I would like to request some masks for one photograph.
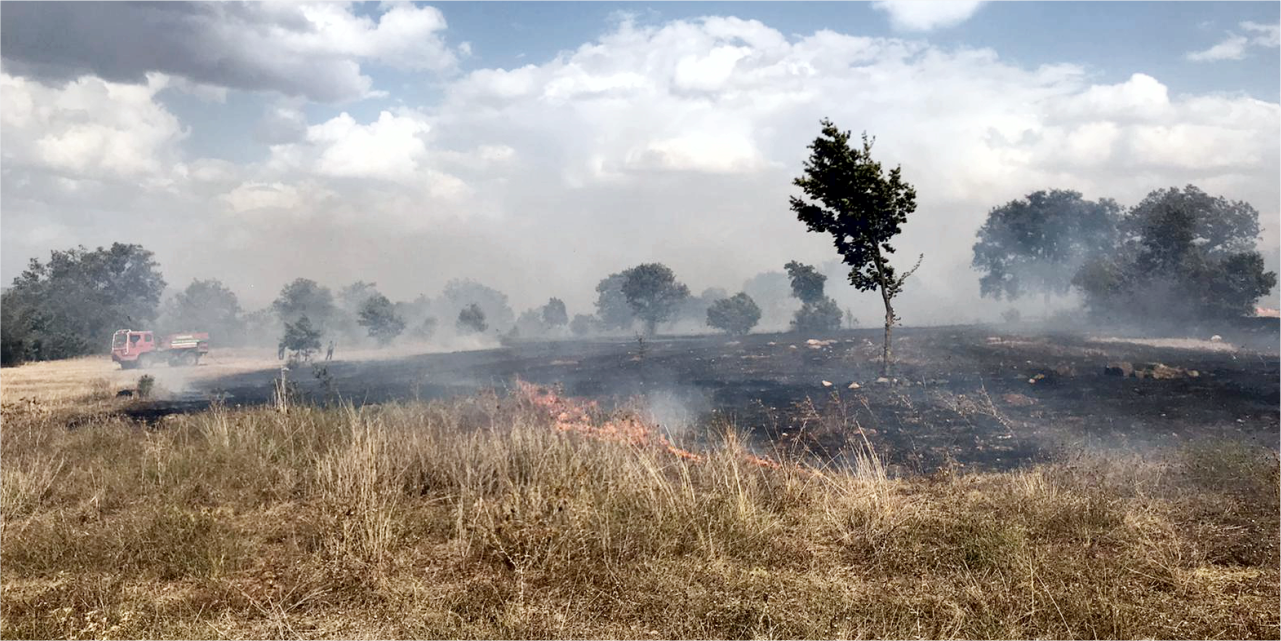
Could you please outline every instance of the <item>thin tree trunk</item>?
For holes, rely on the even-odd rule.
[[[882,362],[882,376],[887,378],[891,375],[892,352],[892,329],[894,322],[894,314],[890,298],[882,286],[882,295],[886,311],[884,340]]]
[[[874,259],[877,270],[878,281],[886,312],[885,321],[885,330],[882,361],[882,376],[887,378],[891,375],[892,353],[892,329],[895,319],[890,294],[887,290],[883,259],[878,250],[874,255]]]

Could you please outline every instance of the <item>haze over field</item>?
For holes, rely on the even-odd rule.
[[[518,311],[560,296],[572,313],[590,313],[598,280],[640,262],[663,261],[696,293],[710,286],[738,292],[746,279],[795,259],[821,266],[836,259],[828,238],[806,233],[786,205],[821,117],[878,137],[877,153],[917,187],[919,206],[898,244],[901,262],[923,252],[926,258],[897,307],[908,325],[995,317],[1004,306],[978,305],[978,278],[969,266],[974,234],[991,208],[1038,189],[1066,188],[1132,205],[1153,189],[1194,183],[1212,194],[1248,201],[1260,211],[1266,267],[1276,270],[1281,221],[1277,3],[1065,4],[672,5],[156,4],[125,5],[4,3],[0,79],[2,252],[0,278],[9,283],[32,257],[47,258],[49,249],[136,241],[155,252],[172,289],[197,278],[220,278],[252,309],[270,303],[284,283],[303,275],[335,288],[358,279],[373,281],[393,300],[437,294],[450,278],[470,277],[507,293]],[[828,291],[867,325],[878,322],[877,294],[857,294],[837,280]]]

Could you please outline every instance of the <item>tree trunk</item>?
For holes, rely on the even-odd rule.
[[[877,276],[886,312],[885,321],[885,330],[883,350],[881,375],[887,378],[891,375],[892,355],[892,329],[895,319],[892,303],[892,298],[887,288],[883,259],[878,250],[873,256],[875,265],[877,269]]]
[[[891,375],[892,352],[892,329],[894,322],[894,314],[890,297],[882,287],[882,295],[886,311],[884,340],[882,360],[882,376],[887,378]]]

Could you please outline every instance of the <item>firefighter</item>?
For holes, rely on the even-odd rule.
[[[332,360],[333,355],[335,347],[335,342],[331,339],[328,344],[325,360],[327,362]]]

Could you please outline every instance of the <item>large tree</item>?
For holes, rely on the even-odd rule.
[[[369,336],[373,338],[381,345],[387,345],[404,331],[406,323],[395,311],[394,305],[383,294],[375,293],[364,300],[358,313],[358,323],[365,328]]]
[[[632,327],[636,319],[634,311],[628,303],[627,298],[622,289],[627,277],[626,272],[619,272],[611,275],[601,280],[596,287],[597,297],[595,304],[600,325],[607,330],[626,330]]]
[[[335,315],[335,307],[332,292],[327,288],[310,279],[298,278],[284,286],[273,304],[273,308],[282,323],[291,323],[306,315],[311,326],[323,332]]]
[[[109,347],[111,334],[121,328],[145,328],[155,317],[165,283],[151,252],[138,245],[115,243],[110,248],[54,250],[45,264],[32,258],[27,269],[15,279],[3,298],[6,320],[4,327],[11,359],[43,360],[72,357],[105,350]]]
[[[220,281],[215,279],[203,280],[194,279],[185,289],[175,294],[168,300],[161,322],[170,331],[208,331],[214,343],[223,345],[244,343],[241,309],[236,295]]]
[[[568,324],[569,320],[566,307],[564,303],[561,299],[552,297],[548,302],[541,310],[541,319],[544,325],[548,328],[557,328],[562,327]]]
[[[1149,322],[1181,322],[1252,315],[1256,301],[1277,286],[1277,274],[1265,270],[1262,255],[1254,248],[1259,234],[1258,213],[1249,203],[1211,196],[1194,186],[1155,190],[1125,215],[1120,224],[1123,241],[1113,254],[1090,261],[1079,270],[1073,282],[1083,291],[1088,308],[1097,316]]]
[[[688,287],[677,281],[671,269],[660,263],[640,264],[626,271],[622,291],[637,318],[644,322],[647,335],[655,335],[658,324],[669,319],[680,305],[689,295]]]
[[[985,223],[979,231],[973,250],[972,266],[982,273],[980,283],[982,296],[1014,299],[1028,293],[1039,292],[1046,296],[1067,293],[1076,272],[1084,263],[1108,252],[1115,247],[1121,208],[1111,199],[1085,200],[1079,192],[1064,190],[1036,191],[991,210]]]
[[[892,360],[891,343],[893,326],[898,319],[893,310],[893,301],[916,266],[900,275],[888,261],[895,250],[891,243],[916,206],[916,194],[912,186],[903,180],[900,166],[885,173],[880,162],[871,159],[873,141],[864,132],[861,146],[851,147],[849,132],[838,129],[830,120],[823,119],[821,134],[808,146],[812,153],[804,163],[804,174],[793,182],[802,190],[804,197],[790,196],[790,208],[811,232],[830,234],[844,263],[850,266],[849,282],[860,291],[879,291],[885,307],[885,329],[882,359],[882,375],[889,376]]]

